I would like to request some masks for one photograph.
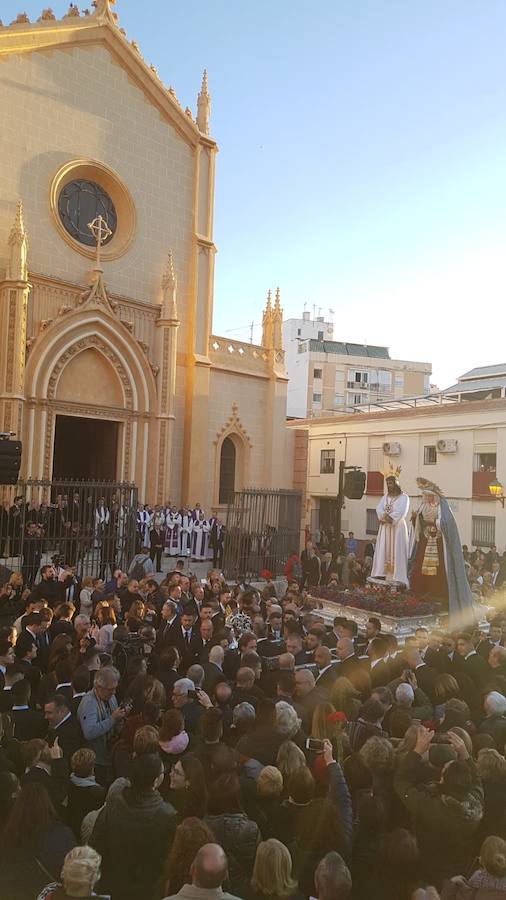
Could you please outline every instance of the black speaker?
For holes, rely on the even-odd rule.
[[[17,483],[21,461],[22,449],[22,444],[20,441],[4,440],[0,440],[0,484],[9,485],[14,485]]]
[[[365,472],[358,470],[352,470],[345,473],[344,486],[344,495],[349,499],[361,499],[364,494],[366,483],[366,476]]]

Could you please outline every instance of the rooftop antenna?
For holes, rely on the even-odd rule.
[[[313,319],[317,318],[316,317],[316,304],[313,303]]]
[[[320,307],[318,307],[318,314],[319,318],[321,316],[321,312],[322,308]]]
[[[254,326],[255,325],[254,321],[252,321],[250,327],[250,344],[253,344]]]

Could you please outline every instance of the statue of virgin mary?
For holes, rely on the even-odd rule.
[[[422,501],[413,518],[414,540],[409,567],[410,587],[414,593],[441,600],[448,608],[451,627],[462,627],[476,621],[476,613],[472,594],[465,570],[464,561],[460,539],[456,522],[449,505],[440,488],[432,482],[420,477],[416,481],[422,493]]]

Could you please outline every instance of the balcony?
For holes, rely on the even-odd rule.
[[[482,500],[489,500],[494,499],[490,493],[489,486],[496,478],[496,471],[473,471],[472,492],[473,499]]]
[[[366,488],[365,493],[372,496],[382,496],[384,492],[384,477],[382,473],[377,471],[368,471],[367,474]]]

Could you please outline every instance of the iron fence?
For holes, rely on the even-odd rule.
[[[4,487],[0,507],[0,565],[12,570],[22,572],[26,584],[33,585],[41,565],[52,562],[58,565],[70,564],[77,567],[77,575],[107,578],[117,566],[125,570],[140,544],[137,526],[137,489],[134,484],[104,481],[25,480],[10,488]]]
[[[234,494],[229,503],[227,513],[223,568],[226,577],[232,579],[240,577],[250,579],[260,578],[262,572],[270,572],[273,577],[283,574],[284,564],[292,551],[298,551],[299,544],[301,493],[295,490],[275,490],[245,489]]]

